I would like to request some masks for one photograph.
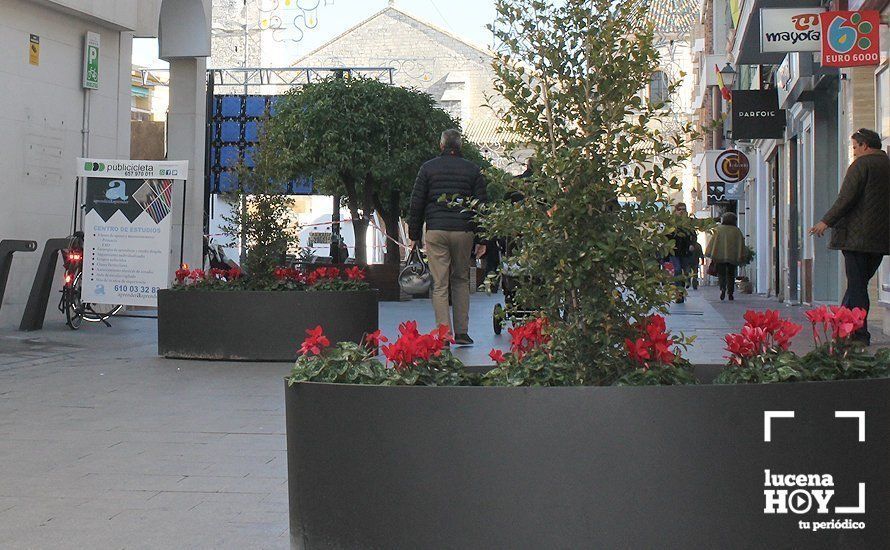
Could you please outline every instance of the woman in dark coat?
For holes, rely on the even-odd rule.
[[[722,222],[713,232],[707,246],[705,254],[716,266],[721,292],[720,299],[724,300],[728,295],[730,301],[734,300],[734,287],[738,266],[745,261],[746,250],[744,236],[737,226],[737,215],[731,212],[727,212],[722,217]]]

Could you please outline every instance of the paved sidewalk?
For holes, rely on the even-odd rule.
[[[114,319],[112,328],[90,325],[76,332],[67,329],[55,311],[50,313],[43,331],[25,334],[9,328],[0,332],[0,548],[155,548],[286,548],[288,544],[283,378],[291,368],[289,364],[176,361],[156,357],[156,323],[150,320]],[[801,321],[804,309],[784,306],[760,297],[740,295],[735,303],[720,302],[713,287],[692,293],[686,304],[672,306],[669,327],[699,337],[688,356],[695,363],[723,363],[723,335],[740,327],[745,309],[773,307]],[[455,350],[469,364],[489,363],[488,350],[509,347],[509,335],[494,336],[490,312],[500,297],[475,294],[472,303],[471,333],[478,345]],[[433,329],[434,319],[428,300],[381,305],[381,325],[387,335],[393,336],[400,321],[415,319],[423,329]],[[804,331],[796,345],[807,348],[808,331]]]

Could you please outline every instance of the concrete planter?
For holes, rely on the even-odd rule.
[[[287,431],[291,543],[298,548],[880,548],[890,536],[890,391],[890,379],[792,384],[721,386],[530,388],[430,387],[383,387],[300,383],[286,388]],[[796,490],[802,487],[765,487],[765,469],[776,475],[830,474],[833,486],[804,487],[791,504],[806,513],[765,513],[765,490]],[[812,524],[834,520],[864,523],[864,529],[827,528],[813,533]],[[865,411],[866,441],[860,442],[857,418],[835,418],[835,411]],[[825,514],[819,513],[809,490],[834,490]],[[794,411],[794,417],[770,421],[770,441],[765,443],[765,411]],[[859,506],[859,483],[865,483],[866,513],[848,513],[835,508]]]
[[[164,357],[176,358],[250,361],[295,361],[306,330],[321,325],[332,342],[343,341],[360,341],[364,334],[378,330],[378,299],[376,291],[343,292],[311,291],[276,292],[266,291],[181,291],[163,290],[158,292],[158,353]]]

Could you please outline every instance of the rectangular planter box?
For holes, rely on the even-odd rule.
[[[402,294],[397,280],[403,266],[399,265],[379,264],[371,264],[362,268],[366,271],[366,281],[370,287],[378,291],[379,301],[390,302],[406,301],[411,297]],[[321,267],[336,267],[342,270],[348,269],[356,266],[353,264],[327,264],[317,263],[315,264],[301,264],[304,269],[311,270]]]
[[[158,353],[164,357],[175,358],[253,361],[295,361],[306,330],[321,325],[330,341],[361,341],[363,335],[378,330],[378,300],[376,291],[343,292],[311,291],[276,292],[268,291],[183,291],[163,290],[158,292]]]
[[[884,548],[890,532],[890,379],[861,381],[725,386],[525,388],[435,387],[384,387],[301,383],[286,388],[287,431],[291,541],[293,548],[512,548]],[[765,487],[765,469],[776,475],[830,474],[833,486],[805,487],[787,503],[805,512],[766,513],[766,490],[796,490],[802,487]],[[864,529],[802,529],[799,522],[830,522],[864,522]],[[810,490],[834,490],[825,514],[818,512]],[[865,441],[860,441],[858,419],[835,417],[835,411],[865,411]],[[765,411],[794,411],[794,417],[771,420],[769,441],[765,441]],[[865,483],[865,513],[846,513],[835,508],[859,506],[859,483]]]

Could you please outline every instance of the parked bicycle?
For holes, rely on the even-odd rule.
[[[83,247],[83,232],[75,232],[70,238],[68,247],[62,251],[64,270],[64,280],[58,309],[65,315],[67,326],[73,330],[79,329],[84,321],[91,322],[100,322],[109,327],[111,326],[107,319],[117,314],[124,307],[120,305],[107,305],[86,303],[81,300],[82,273],[84,252]]]

